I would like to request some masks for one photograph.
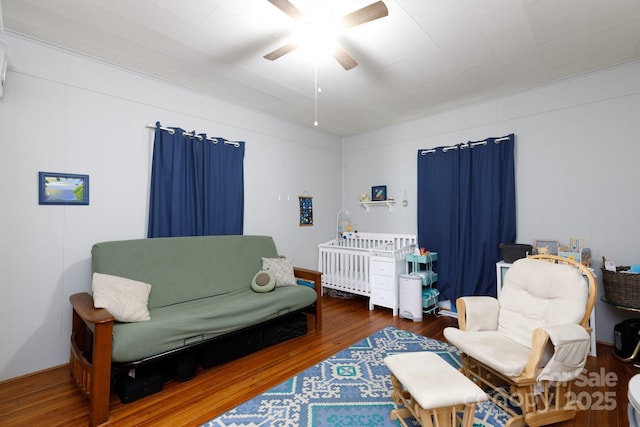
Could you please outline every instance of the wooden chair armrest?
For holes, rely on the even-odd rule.
[[[466,305],[464,300],[460,298],[456,299],[456,310],[458,314],[458,326],[460,330],[465,331],[467,330],[466,313]]]
[[[456,309],[458,313],[458,321],[459,329],[465,331],[497,330],[498,320],[499,305],[496,298],[485,296],[467,296],[465,297],[459,297],[456,301]]]
[[[71,295],[69,298],[71,304],[76,313],[81,317],[84,322],[94,324],[98,324],[112,322],[116,319],[105,309],[97,309],[94,305],[92,296],[88,293],[79,293]]]
[[[321,279],[322,273],[318,271],[313,270],[304,268],[294,267],[294,275],[295,277],[313,282],[317,297],[316,299],[315,310],[316,321],[315,323],[316,331],[320,331],[322,324],[322,284]]]
[[[321,279],[322,273],[318,271],[302,268],[294,267],[294,275],[295,277],[313,282],[315,285],[314,287],[318,296],[321,296]]]
[[[545,349],[550,341],[549,335],[543,328],[536,328],[533,332],[531,352],[525,369],[520,377],[536,380],[540,369],[540,364],[544,355]]]
[[[96,309],[91,295],[87,293],[78,293],[68,297],[73,308],[70,364],[72,376],[83,393],[89,397],[89,426],[96,426],[108,421],[110,395],[111,369],[112,337],[113,326],[116,319],[105,309]],[[87,333],[88,329],[92,334]]]

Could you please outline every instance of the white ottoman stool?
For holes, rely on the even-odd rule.
[[[452,427],[458,425],[466,427],[471,427],[473,423],[476,403],[487,400],[487,395],[473,382],[433,352],[410,352],[395,354],[387,357],[383,360],[391,372],[391,377],[393,388],[391,396],[399,407],[391,412],[391,419],[398,419],[403,426],[408,427],[403,419],[412,416],[424,427],[440,426]],[[456,414],[462,411],[463,414],[460,425]]]

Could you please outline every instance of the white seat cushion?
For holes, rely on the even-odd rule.
[[[443,408],[461,404],[467,404],[487,400],[486,394],[474,383],[446,362],[434,352],[407,352],[388,356],[383,360],[389,369],[422,408],[427,409]]]
[[[629,410],[628,414],[629,418],[630,427],[636,427],[639,425],[638,422],[640,418],[640,374],[635,374],[631,379],[628,384],[628,390]]]
[[[498,319],[498,329],[500,333],[524,346],[530,347],[534,329],[551,325],[578,324],[583,318],[588,297],[588,286],[580,272],[572,266],[528,258],[524,258],[516,261],[506,274],[504,285],[499,298],[500,309]]]
[[[638,413],[640,413],[640,374],[636,374],[630,379],[628,386],[628,399]]]
[[[462,331],[457,328],[451,327],[444,328],[444,334],[449,343],[453,344],[463,352],[486,365],[507,376],[517,376],[521,374],[526,366],[531,349],[508,338],[496,331]]]

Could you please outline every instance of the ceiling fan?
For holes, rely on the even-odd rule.
[[[339,19],[338,23],[342,29],[357,26],[383,17],[388,16],[388,10],[383,1],[378,1],[369,5],[347,14],[343,16]],[[267,0],[284,13],[302,25],[306,24],[309,16],[301,11],[288,0]],[[341,46],[336,41],[333,50],[332,55],[342,66],[345,70],[349,70],[358,65],[357,61]],[[265,55],[264,58],[270,60],[275,60],[294,50],[300,46],[300,41],[291,41]]]

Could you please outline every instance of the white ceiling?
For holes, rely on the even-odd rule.
[[[347,72],[332,58],[318,63],[318,80],[322,91],[318,97],[318,129],[340,135],[357,134],[424,115],[586,72],[640,59],[640,0],[385,0],[390,16],[345,30],[340,42],[360,65]],[[5,29],[61,46],[311,127],[314,120],[314,64],[297,49],[274,62],[263,59],[263,55],[285,43],[292,32],[292,19],[265,0],[1,0]],[[291,0],[301,11],[313,3],[331,3],[339,16],[374,2],[370,0]]]

